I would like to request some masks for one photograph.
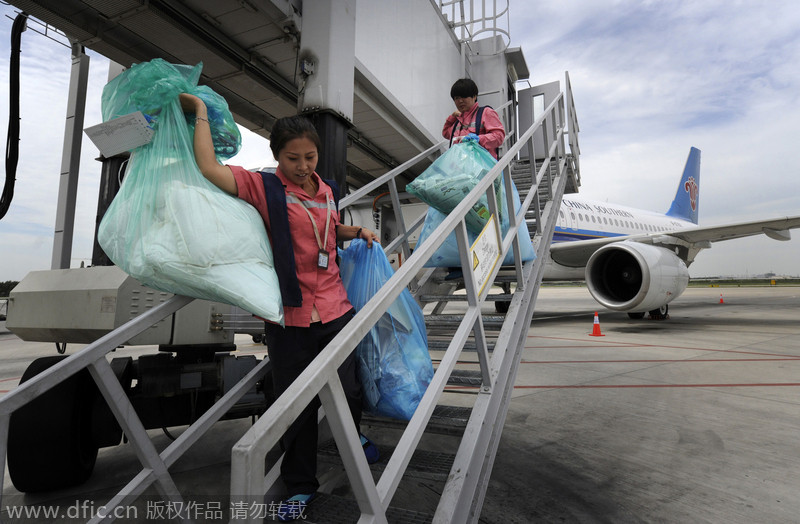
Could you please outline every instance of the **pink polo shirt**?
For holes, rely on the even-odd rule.
[[[317,195],[312,198],[299,186],[292,182],[278,169],[276,173],[284,186],[287,194],[287,211],[298,280],[302,295],[302,305],[298,307],[284,306],[285,326],[308,327],[312,321],[312,310],[316,307],[321,322],[327,323],[340,317],[352,308],[340,277],[337,263],[336,226],[340,222],[331,188],[321,180],[317,173],[312,174],[319,188]],[[255,207],[263,218],[267,231],[271,233],[265,190],[261,175],[238,166],[230,166],[238,186],[238,196]],[[314,218],[321,238],[325,235],[326,219],[329,204],[331,211],[331,219],[325,247],[329,255],[328,268],[324,269],[318,267],[319,247],[307,209]],[[292,193],[306,205],[295,201],[288,193]]]
[[[481,119],[481,130],[475,130],[477,111],[479,104],[476,102],[471,109],[457,117],[453,116],[452,114],[448,116],[443,127],[442,136],[447,139],[461,137],[471,133],[479,135],[479,144],[486,149],[497,159],[498,155],[497,150],[505,139],[505,131],[501,121],[496,112],[490,107],[485,107]],[[455,132],[452,131],[455,124]]]

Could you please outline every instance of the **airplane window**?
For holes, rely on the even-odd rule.
[[[580,220],[583,221],[583,216],[580,212],[579,215],[578,214]]]
[[[593,223],[597,222],[596,221],[595,217],[593,214],[591,217]]]

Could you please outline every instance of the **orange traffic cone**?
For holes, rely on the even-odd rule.
[[[592,334],[591,332],[590,336],[606,336],[601,333],[598,314],[596,311],[594,314],[593,329]]]
[[[723,304],[724,303],[722,294],[720,294],[720,297],[719,304]]]

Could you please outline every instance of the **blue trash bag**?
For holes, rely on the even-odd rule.
[[[469,141],[455,144],[443,154],[430,166],[405,187],[407,191],[445,215],[450,213],[497,163],[495,158],[475,141]],[[468,229],[479,235],[491,215],[485,193],[467,214],[465,220]],[[500,214],[504,214],[504,189],[499,176],[494,185]]]
[[[194,67],[170,64],[160,59],[131,66],[105,86],[102,99],[103,118],[107,120],[139,110],[148,115],[154,134],[151,142],[132,151],[121,187],[104,216],[98,229],[98,243],[115,264],[144,285],[166,292],[231,304],[272,322],[283,323],[283,311],[279,285],[273,262],[273,257],[263,220],[254,207],[216,187],[199,172],[193,153],[193,128],[181,109],[178,94],[191,91],[208,102],[217,158],[226,158],[238,152],[238,130],[223,98],[208,88],[196,86],[201,66]]]
[[[357,346],[358,371],[364,392],[364,410],[374,414],[404,420],[410,420],[432,379],[434,372],[428,348],[426,330],[422,311],[406,288]],[[381,246],[376,241],[370,249],[363,239],[352,240],[348,249],[339,251],[341,259],[340,273],[350,301],[356,311],[360,311],[365,305],[393,275],[393,270]]]
[[[425,267],[460,267],[461,264],[455,231],[453,231],[425,264]],[[431,206],[427,212],[417,243],[419,247],[426,241],[439,225],[445,220],[446,216]],[[521,262],[533,261],[536,257],[527,224],[522,224],[518,231],[521,255]],[[519,194],[512,180],[512,198],[514,206],[514,213],[518,212],[521,206]],[[510,226],[507,214],[502,214],[500,224],[502,235],[506,235]],[[511,248],[503,260],[502,265],[510,266],[514,264],[514,252]],[[468,230],[467,232],[469,245],[472,245],[477,239],[478,235]]]

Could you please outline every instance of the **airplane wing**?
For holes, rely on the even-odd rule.
[[[696,244],[721,241],[763,234],[777,240],[790,240],[789,230],[800,227],[800,216],[794,216],[767,220],[739,223],[717,226],[695,227],[673,231],[650,234],[620,236],[578,241],[559,242],[551,245],[550,250],[551,257],[556,263],[570,267],[580,267],[585,266],[592,254],[601,247],[610,243],[625,241],[631,241],[657,245],[671,243],[664,241],[665,237],[677,239],[690,244]]]

